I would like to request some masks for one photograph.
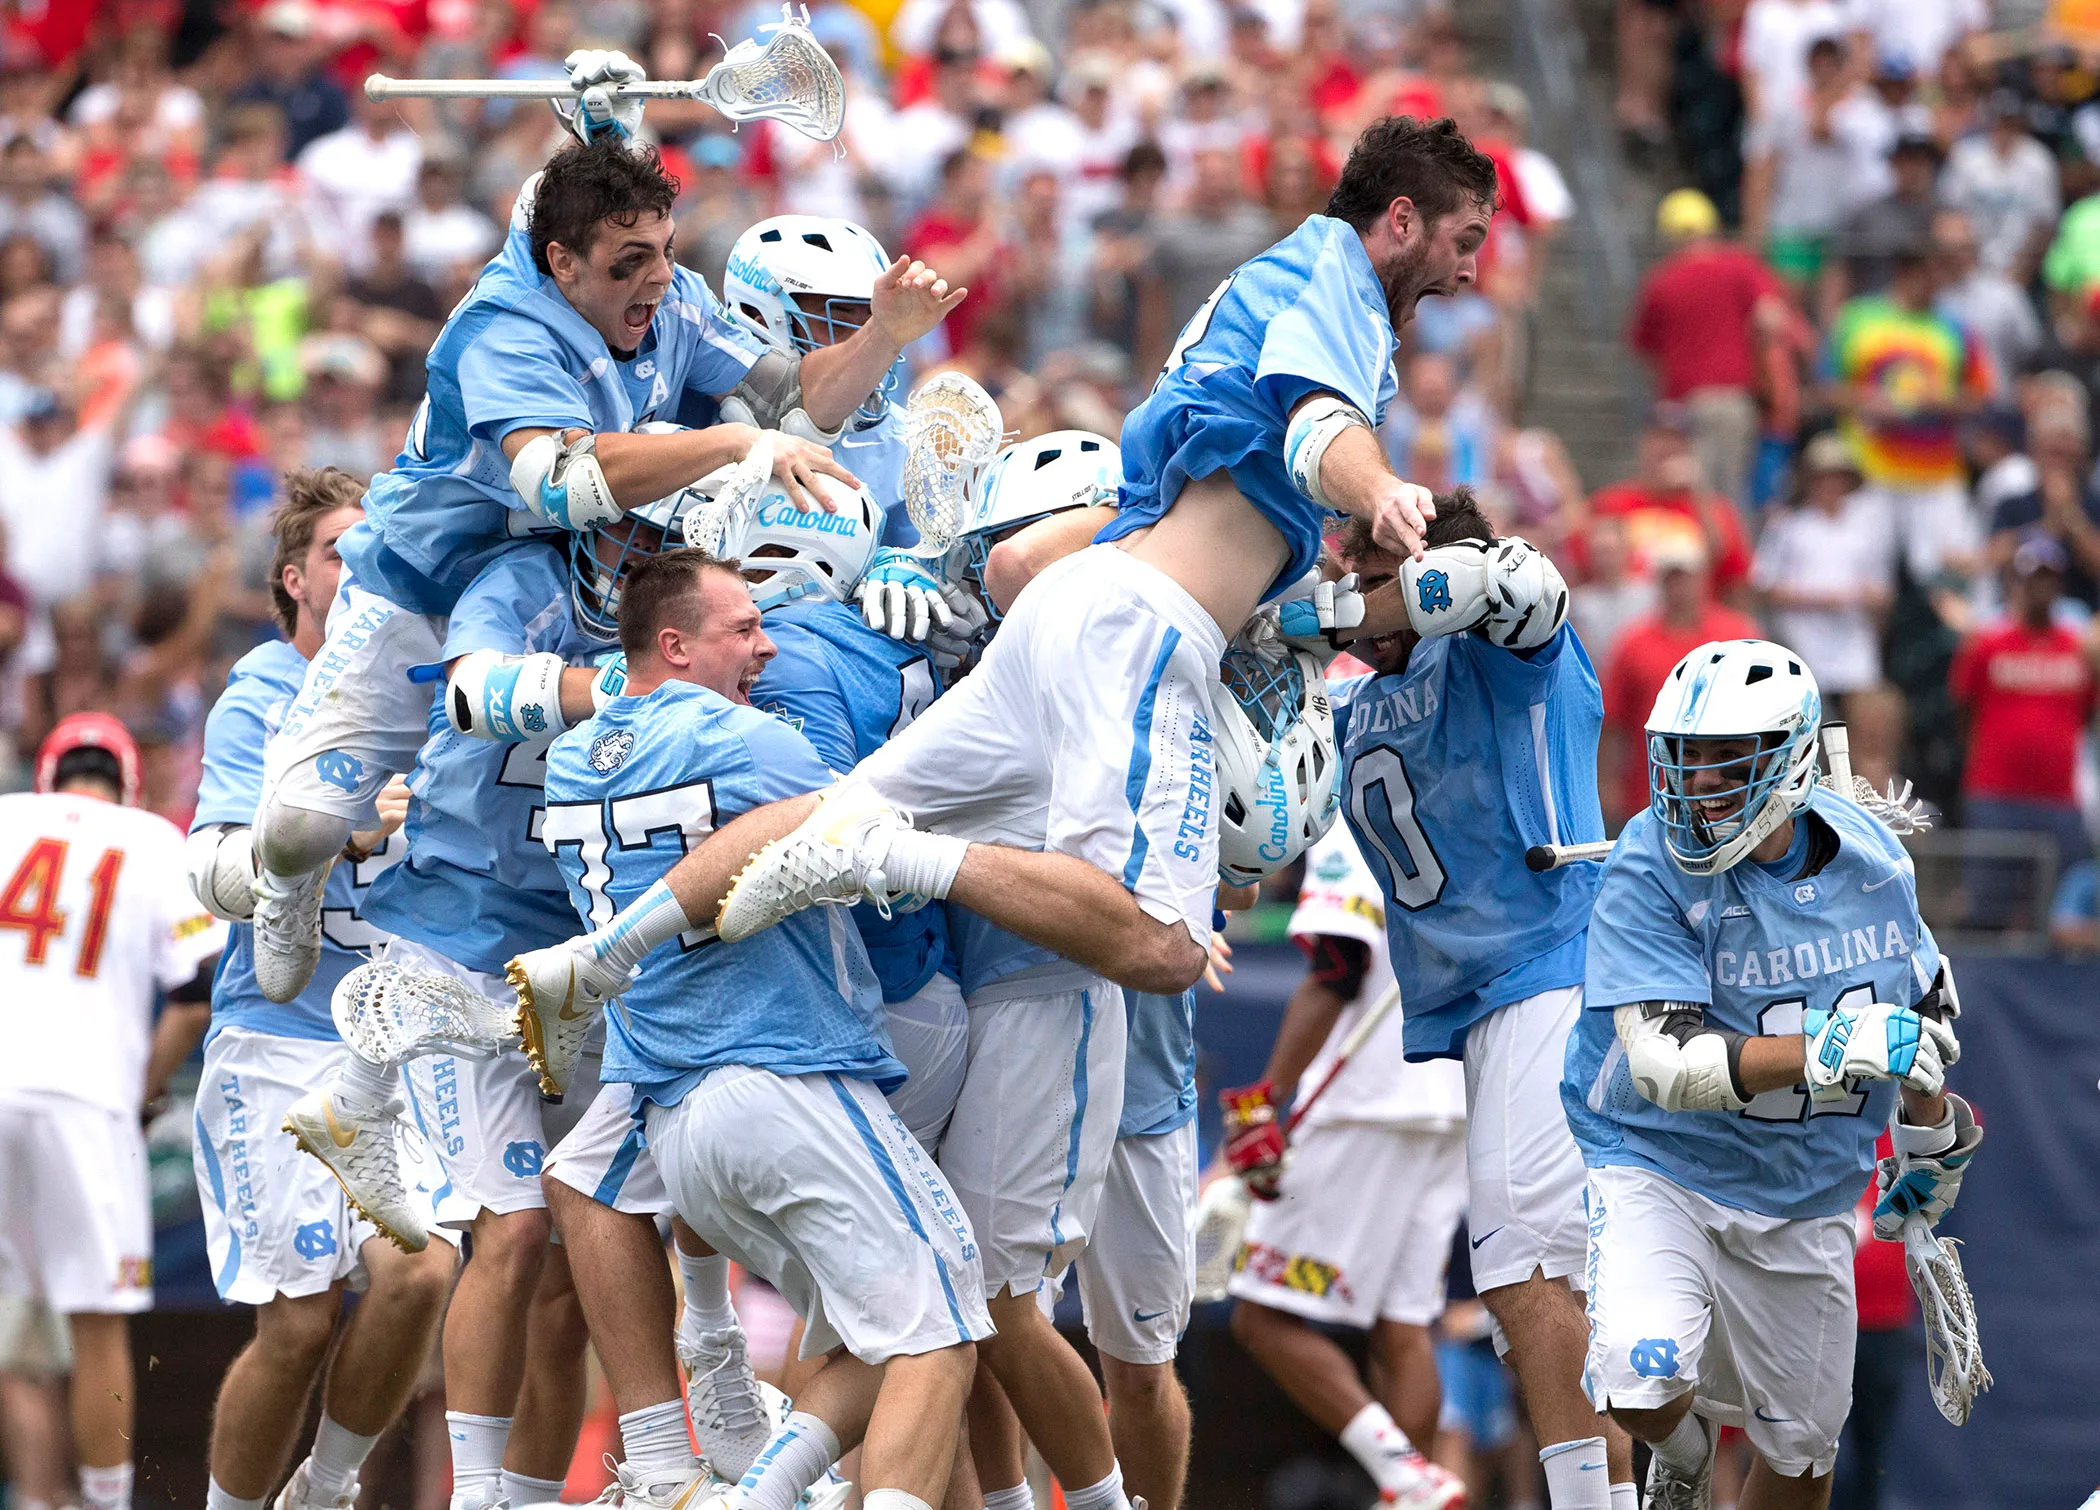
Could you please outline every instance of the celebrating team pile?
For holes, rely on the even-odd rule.
[[[1820,699],[1800,659],[1761,640],[1701,645],[1671,675],[1648,723],[1653,798],[1606,861],[1528,870],[1527,850],[1603,839],[1594,765],[1602,698],[1553,563],[1457,493],[1435,495],[1394,475],[1377,435],[1415,302],[1467,286],[1497,203],[1495,167],[1448,123],[1385,118],[1358,139],[1328,205],[1211,294],[1119,439],[1068,430],[1015,442],[965,478],[955,542],[923,539],[907,508],[903,354],[968,296],[848,222],[780,215],[742,233],[720,297],[671,258],[674,181],[634,133],[638,69],[620,54],[573,54],[572,141],[523,187],[506,241],[429,349],[429,390],[394,467],[361,490],[332,469],[289,477],[271,574],[283,639],[245,656],[212,714],[185,872],[208,916],[147,886],[168,825],[127,807],[136,759],[120,727],[62,722],[0,833],[0,970],[78,999],[59,1045],[0,1066],[0,1143],[26,1210],[111,1191],[95,1220],[0,1225],[0,1290],[41,1297],[74,1323],[76,1437],[93,1510],[129,1510],[128,1356],[121,1321],[150,1295],[138,1107],[205,1029],[195,1157],[218,1293],[258,1309],[257,1335],[222,1383],[211,1444],[210,1510],[342,1510],[441,1327],[455,1510],[556,1500],[575,1447],[589,1341],[620,1413],[616,1502],[681,1510],[836,1506],[848,1451],[869,1510],[1028,1510],[1022,1432],[1079,1510],[1182,1503],[1191,1421],[1173,1364],[1195,1290],[1195,985],[1217,954],[1215,910],[1312,851],[1297,935],[1310,963],[1262,1081],[1226,1091],[1225,1168],[1257,1197],[1232,1284],[1235,1335],[1400,1507],[1457,1507],[1464,1487],[1423,1455],[1437,1417],[1428,1336],[1461,1208],[1477,1287],[1531,1413],[1553,1510],[1632,1510],[1635,1437],[1652,1447],[1648,1505],[1705,1507],[1718,1426],[1742,1426],[1757,1454],[1744,1507],[1821,1507],[1851,1395],[1853,1208],[1892,1126],[1877,1228],[1945,1214],[1982,1130],[1946,1082],[1959,1003],[1898,842],[1875,812],[1818,779]],[[733,1263],[778,1289],[800,1320],[785,1393],[756,1381],[728,1286]],[[1047,1312],[1071,1273],[1106,1390]],[[1345,1087],[1287,1143],[1283,1106],[1339,1061]],[[1380,1367],[1368,1385],[1316,1323],[1369,1328]],[[1350,1058],[1342,1041],[1390,984],[1402,1016]],[[321,1425],[301,1454],[306,1398],[323,1375]],[[150,1028],[149,976],[180,1006]],[[100,1082],[49,1068],[99,1054]]]

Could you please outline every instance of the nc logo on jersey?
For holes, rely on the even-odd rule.
[[[541,1172],[544,1156],[543,1146],[537,1140],[520,1140],[509,1143],[503,1155],[503,1164],[508,1171],[519,1178],[537,1177]]]
[[[636,378],[645,380],[654,377],[657,371],[657,366],[653,359],[645,359],[634,366],[633,373]]]
[[[600,735],[594,739],[587,753],[587,762],[591,769],[600,774],[610,774],[624,764],[635,744],[635,734],[626,730],[613,730]]]
[[[354,793],[362,782],[363,768],[361,758],[339,751],[328,751],[317,757],[314,763],[315,773],[322,781],[347,793]]]
[[[302,1258],[310,1262],[332,1255],[337,1251],[337,1242],[331,1221],[324,1219],[300,1225],[296,1230],[293,1242],[294,1251]]]
[[[1450,609],[1452,605],[1448,574],[1439,568],[1422,573],[1418,580],[1418,591],[1419,605],[1422,612],[1431,613]]]
[[[1802,904],[1812,903],[1818,894],[1814,883],[1804,882],[1796,886],[1793,893],[1795,901]]]
[[[1636,1374],[1644,1378],[1671,1378],[1677,1375],[1679,1368],[1679,1344],[1676,1339],[1648,1338],[1635,1343],[1629,1353],[1629,1363]]]

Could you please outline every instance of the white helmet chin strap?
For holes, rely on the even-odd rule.
[[[1754,817],[1706,856],[1687,857],[1670,845],[1673,860],[1688,873],[1703,876],[1717,874],[1730,868],[1756,848],[1794,814],[1806,807],[1813,783],[1800,781],[1800,771],[1789,771],[1787,780],[1768,794]]]

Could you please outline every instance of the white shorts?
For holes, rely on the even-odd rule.
[[[1425,1327],[1444,1312],[1446,1269],[1453,1237],[1467,1199],[1465,1134],[1462,1129],[1434,1130],[1361,1123],[1316,1123],[1294,1140],[1277,1201],[1254,1202],[1229,1286],[1230,1295],[1319,1323],[1367,1329],[1380,1320]]]
[[[1464,1046],[1467,1116],[1468,1217],[1473,1281],[1479,1293],[1524,1281],[1536,1271],[1580,1285],[1585,1259],[1584,1164],[1565,1117],[1559,1093],[1568,1036],[1582,1009],[1582,987],[1571,985],[1503,1006],[1471,1026]]]
[[[340,1184],[321,1161],[304,1154],[281,1126],[290,1104],[323,1082],[348,1053],[340,1042],[294,1039],[228,1027],[207,1045],[197,1093],[194,1162],[214,1283],[222,1300],[251,1305],[323,1292],[340,1280],[364,1288],[363,1246],[380,1233],[352,1210]],[[449,1241],[457,1239],[439,1226],[438,1200],[447,1175],[421,1137],[402,1139],[402,1177],[426,1226]]]
[[[151,1308],[153,1233],[145,1144],[138,1118],[62,1097],[25,1097],[0,1102],[0,1292],[43,1301],[53,1313],[137,1313]]]
[[[997,1000],[998,987],[973,999],[969,1011],[969,1063],[942,1149],[939,1162],[977,1237],[986,1296],[1031,1293],[1077,1258],[1095,1224],[1121,1114],[1127,1022],[1119,987],[1097,977],[1091,987]]]
[[[410,1120],[444,1163],[458,1205],[449,1224],[465,1228],[483,1209],[497,1215],[546,1206],[539,1179],[551,1140],[546,1117],[537,1079],[522,1049],[514,1049],[488,1060],[446,1054],[416,1059],[403,1068]],[[462,981],[505,1009],[514,1008],[516,997],[502,976],[471,970],[420,944],[397,938],[387,958],[405,968],[442,973]],[[563,1105],[578,1121],[588,1108],[588,1088],[580,1084],[570,1091],[576,1106]]]
[[[1850,1405],[1856,1336],[1853,1213],[1789,1221],[1720,1205],[1644,1168],[1610,1167],[1589,1171],[1589,1313],[1591,1332],[1583,1383],[1595,1407],[1655,1408],[1691,1390],[1700,1415],[1741,1428],[1775,1471],[1785,1477],[1830,1473]]]
[[[929,1153],[937,1155],[961,1090],[968,1059],[969,1039],[968,1014],[958,982],[946,975],[936,974],[912,997],[884,1008],[895,1056],[907,1067],[909,1079],[889,1095],[890,1104]]]
[[[409,680],[409,668],[440,661],[447,618],[413,613],[354,583],[346,573],[330,613],[326,641],[307,666],[303,685],[265,751],[264,805],[275,795],[290,806],[326,813],[365,827],[375,822],[374,799],[389,775],[410,770],[428,734],[428,723],[437,685]]]
[[[831,1073],[783,1077],[761,1069],[733,1066],[711,1072],[675,1106],[649,1108],[646,1134],[678,1212],[701,1238],[776,1287],[806,1323],[801,1357],[814,1359],[841,1345],[865,1364],[929,1352],[991,1335],[970,1227],[931,1159],[871,1083]]]
[[[977,669],[853,772],[926,828],[974,840],[1075,855],[1120,880],[1150,917],[1184,924],[1198,943],[1207,943],[1218,872],[1212,731],[1224,638],[1214,620],[1171,578],[1111,545],[1075,552],[1043,572],[1021,593]],[[969,780],[956,781],[956,761],[968,753]]]
[[[670,1211],[671,1203],[640,1123],[633,1114],[633,1089],[626,1084],[603,1084],[572,1129],[557,1142],[547,1162],[544,1174],[622,1213],[656,1216]],[[580,1093],[571,1091],[571,1101]]]
[[[1199,1175],[1196,1122],[1163,1133],[1119,1138],[1114,1145],[1094,1234],[1075,1265],[1088,1335],[1100,1352],[1127,1363],[1143,1365],[1171,1363],[1189,1318],[1194,1292],[1194,1252],[1189,1221],[1196,1201]]]

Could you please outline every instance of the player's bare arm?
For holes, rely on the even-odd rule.
[[[732,423],[667,433],[609,432],[595,434],[581,430],[520,429],[503,436],[502,447],[513,466],[514,482],[522,465],[520,455],[535,442],[541,442],[548,464],[533,470],[543,474],[542,485],[559,480],[566,487],[566,467],[584,455],[585,442],[612,504],[621,509],[636,507],[669,495],[716,470],[746,459],[762,433],[751,425]],[[856,488],[860,480],[836,460],[828,448],[789,434],[771,431],[773,475],[801,509],[832,511],[835,506],[815,487],[812,478],[819,472]]]
[[[1401,480],[1393,471],[1375,431],[1363,415],[1332,394],[1316,393],[1303,400],[1292,412],[1292,439],[1301,441],[1293,455],[1317,448],[1317,455],[1306,458],[1307,467],[1301,480],[1299,464],[1292,467],[1294,479],[1317,501],[1370,525],[1375,542],[1396,554],[1419,559],[1426,542],[1427,525],[1436,512],[1429,488]]]
[[[934,269],[919,261],[900,256],[875,280],[869,320],[844,341],[805,354],[801,365],[802,405],[812,423],[824,432],[836,431],[880,384],[905,347],[932,331],[968,294],[967,288],[951,289]]]
[[[1031,524],[990,548],[984,573],[986,591],[1002,614],[1009,610],[1022,589],[1049,565],[1091,544],[1097,534],[1117,513],[1115,506],[1104,504],[1059,513]]]

